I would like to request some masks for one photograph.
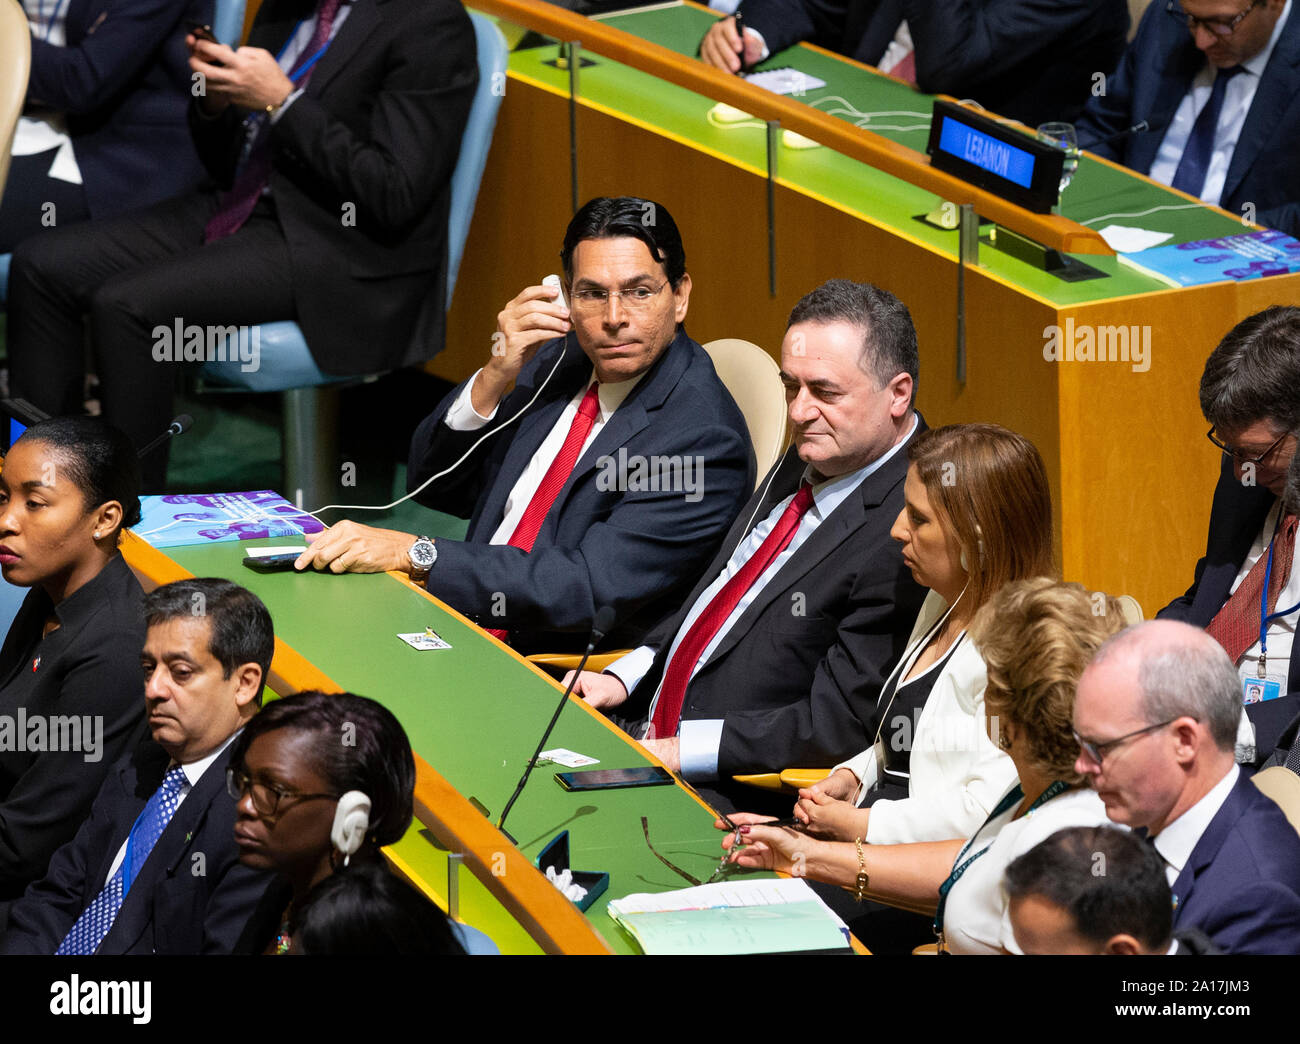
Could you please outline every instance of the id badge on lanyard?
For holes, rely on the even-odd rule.
[[[1270,540],[1267,556],[1266,568],[1261,593],[1260,651],[1255,678],[1245,678],[1241,680],[1243,703],[1248,705],[1278,698],[1281,694],[1280,682],[1267,678],[1267,631],[1270,623],[1296,612],[1300,607],[1300,603],[1269,615],[1267,611],[1267,600],[1270,583],[1274,549],[1274,541]]]

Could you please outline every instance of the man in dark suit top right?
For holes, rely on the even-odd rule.
[[[1200,384],[1200,401],[1212,441],[1224,455],[1211,510],[1206,552],[1197,565],[1192,586],[1156,615],[1207,628],[1224,646],[1238,667],[1247,714],[1254,726],[1256,755],[1266,758],[1300,705],[1300,644],[1293,641],[1300,593],[1300,569],[1294,568],[1294,512],[1282,504],[1286,477],[1296,451],[1300,411],[1300,307],[1274,307],[1242,320],[1226,335],[1207,360]],[[1260,604],[1265,572],[1269,580],[1266,602],[1269,619],[1262,645]]]
[[[1295,173],[1300,137],[1300,22],[1289,0],[1156,0],[1149,5],[1136,34],[1103,92],[1094,94],[1076,128],[1080,146],[1239,215],[1244,221],[1300,235],[1300,190]],[[1124,133],[1144,121],[1150,129]]]
[[[1199,928],[1225,953],[1300,953],[1300,837],[1273,801],[1261,793],[1234,762],[1234,744],[1240,712],[1240,688],[1235,670],[1220,645],[1204,631],[1176,621],[1151,621],[1120,633],[1101,647],[1079,682],[1073,724],[1082,748],[1075,767],[1097,791],[1112,821],[1147,831],[1164,862],[1174,898],[1174,931]]]

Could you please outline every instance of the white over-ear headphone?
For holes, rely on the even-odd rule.
[[[350,856],[359,850],[364,842],[370,823],[371,800],[364,792],[353,790],[345,793],[339,798],[330,836],[333,846],[344,856],[344,866],[348,864]]]

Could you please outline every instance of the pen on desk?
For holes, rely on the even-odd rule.
[[[745,48],[744,27],[743,16],[738,8],[733,14],[736,32],[740,42],[739,61],[739,71],[738,75],[745,75],[747,68],[745,60]]]

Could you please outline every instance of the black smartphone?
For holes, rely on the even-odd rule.
[[[293,570],[293,564],[300,557],[301,552],[286,553],[259,557],[246,556],[243,560],[244,566],[258,572],[267,573]]]
[[[555,778],[563,788],[569,791],[581,791],[664,785],[674,783],[674,776],[661,766],[645,766],[636,768],[588,770],[556,773]]]
[[[193,22],[188,24],[188,32],[196,38],[213,43],[219,43],[213,35],[211,25],[197,22]]]

